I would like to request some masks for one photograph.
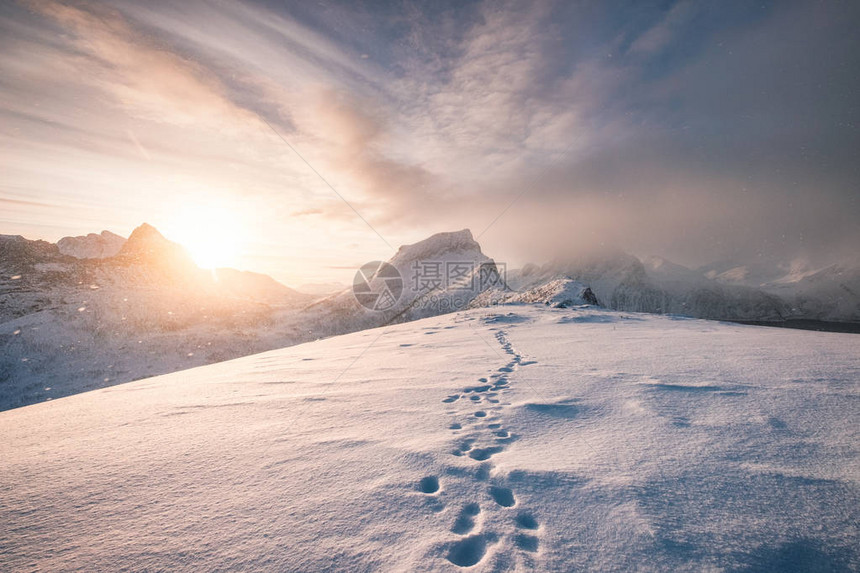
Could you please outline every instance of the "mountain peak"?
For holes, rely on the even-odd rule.
[[[414,244],[401,246],[392,260],[398,261],[417,260],[432,260],[453,252],[469,255],[477,255],[481,258],[485,258],[478,243],[473,237],[470,229],[464,229],[459,231],[438,233]]]
[[[132,238],[151,237],[156,237],[162,240],[166,240],[162,234],[153,226],[145,222],[144,222],[133,230],[129,238],[130,241]]]
[[[134,229],[120,251],[118,257],[122,258],[186,269],[192,269],[196,268],[190,256],[182,246],[167,239],[153,226],[146,222]]]
[[[141,250],[150,251],[153,249],[162,247],[173,244],[168,240],[154,227],[148,223],[144,223],[133,230],[122,250],[123,253],[140,252]]]

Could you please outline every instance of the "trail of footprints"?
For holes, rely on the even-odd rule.
[[[495,510],[510,513],[506,518],[514,548],[526,555],[537,553],[540,539],[535,535],[541,525],[532,514],[520,508],[513,490],[490,478],[493,465],[489,460],[517,438],[503,427],[498,414],[511,404],[502,401],[510,387],[509,376],[520,366],[534,363],[523,361],[522,356],[515,351],[502,330],[494,335],[505,352],[513,358],[487,378],[480,378],[477,384],[462,389],[461,393],[449,395],[441,402],[467,408],[467,412],[453,413],[459,419],[450,424],[449,429],[458,437],[450,454],[460,457],[465,456],[479,463],[472,478],[486,484],[487,500]],[[445,557],[452,563],[461,567],[470,567],[481,562],[487,554],[488,548],[502,540],[502,535],[491,531],[482,531],[482,508],[479,501],[470,501],[462,506],[450,529],[459,538],[448,545]],[[434,495],[440,488],[438,477],[430,476],[420,480],[418,489],[425,494]]]

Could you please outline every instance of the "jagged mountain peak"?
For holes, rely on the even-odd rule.
[[[133,258],[141,260],[145,259],[167,263],[178,263],[196,268],[190,256],[182,246],[167,239],[153,226],[145,223],[135,228],[119,252],[119,258]]]
[[[155,227],[145,222],[134,229],[129,237],[126,245],[127,249],[135,249],[141,245],[154,243],[170,243]]]

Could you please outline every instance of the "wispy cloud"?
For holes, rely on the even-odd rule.
[[[696,8],[692,1],[682,0],[673,5],[660,19],[656,24],[649,28],[635,39],[629,47],[629,52],[636,55],[649,56],[656,54],[667,47],[688,22]]]
[[[253,125],[256,116],[229,99],[219,79],[194,62],[156,44],[154,40],[132,27],[116,10],[100,5],[73,6],[51,0],[27,0],[26,5],[39,13],[49,17],[73,35],[73,45],[79,54],[71,58],[77,73],[95,83],[111,95],[132,115],[151,121],[172,123],[182,126],[212,125],[217,127]]]

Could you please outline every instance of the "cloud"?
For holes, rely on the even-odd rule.
[[[73,41],[80,55],[74,57],[78,74],[98,84],[132,115],[151,121],[198,127],[205,124],[220,129],[253,126],[256,120],[255,114],[230,100],[221,82],[192,60],[156,45],[153,40],[130,25],[117,10],[100,5],[84,4],[76,6],[49,0],[26,0],[26,6],[39,13],[52,19],[65,29],[73,32]]]
[[[439,179],[421,166],[386,156],[386,145],[391,145],[392,135],[386,114],[371,101],[361,101],[347,92],[326,89],[321,91],[314,97],[310,112],[303,115],[304,119],[299,121],[299,128],[316,143],[320,159],[346,199],[377,222],[384,224],[397,220],[413,220],[422,205],[426,208],[439,199]]]
[[[490,254],[543,259],[558,246],[570,249],[613,242],[640,254],[664,254],[692,265],[727,256],[786,256],[803,251],[827,258],[860,242],[860,201],[857,197],[858,109],[855,105],[860,48],[851,24],[859,14],[855,6],[790,2],[775,4],[672,2],[667,3],[441,2],[429,7],[384,3],[315,5],[243,2],[142,3],[123,0],[97,4],[33,0],[31,19],[8,10],[0,12],[0,85],[8,158],[9,187],[32,188],[42,195],[112,206],[116,214],[131,196],[150,206],[189,194],[198,202],[211,193],[256,205],[274,220],[259,226],[273,241],[313,235],[316,244],[356,244],[379,258],[380,241],[292,150],[298,152],[391,243],[413,242],[432,232],[469,227],[479,233],[515,199],[515,205],[495,222],[481,239]],[[286,146],[266,123],[290,142]]]
[[[629,53],[644,56],[652,56],[665,48],[672,42],[676,35],[690,19],[695,10],[695,5],[690,1],[684,0],[676,3],[668,10],[663,18],[656,24],[637,37],[629,47]]]

